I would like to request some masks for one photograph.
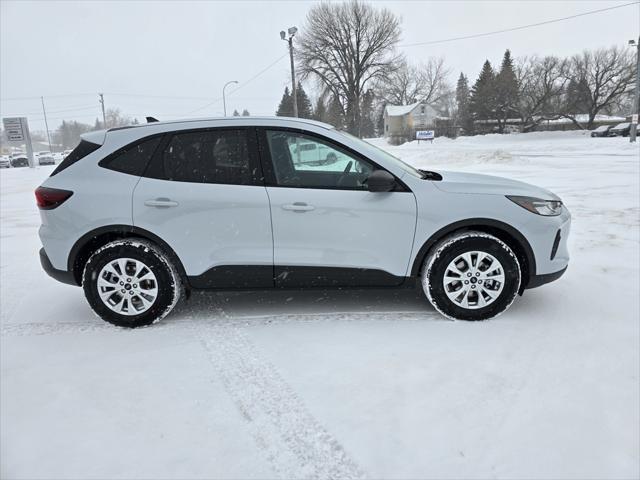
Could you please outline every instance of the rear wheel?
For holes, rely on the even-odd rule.
[[[151,324],[161,319],[171,311],[182,295],[182,287],[179,276],[171,263],[162,251],[148,241],[134,239],[125,239],[111,242],[97,250],[90,258],[85,267],[83,275],[83,287],[87,300],[95,312],[104,320],[115,325],[132,328]]]
[[[436,310],[448,317],[463,320],[483,320],[495,317],[507,309],[514,300],[520,286],[521,278],[520,266],[516,256],[509,246],[494,236],[485,233],[472,231],[457,234],[446,239],[434,248],[425,261],[423,267],[421,280],[423,291]]]

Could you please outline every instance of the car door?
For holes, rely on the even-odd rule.
[[[254,128],[217,128],[197,131],[179,131],[168,135],[156,151],[144,175],[136,186],[133,196],[133,221],[135,226],[150,231],[169,244],[180,258],[192,286],[198,288],[273,287],[273,247],[269,204],[258,158],[256,136]]]
[[[274,244],[274,269],[276,286],[379,286],[400,284],[406,277],[416,223],[416,202],[413,193],[399,181],[395,192],[369,192],[366,186],[366,179],[371,172],[379,167],[369,160],[326,138],[311,133],[274,128],[260,130],[261,151],[271,209]],[[294,161],[297,145],[315,143],[315,150],[324,152],[331,161],[308,163]]]

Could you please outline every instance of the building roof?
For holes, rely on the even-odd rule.
[[[408,105],[402,105],[398,106],[392,105],[388,105],[384,108],[388,116],[403,116],[413,111],[416,107],[423,102],[418,102]]]

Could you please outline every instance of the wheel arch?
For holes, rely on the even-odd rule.
[[[141,238],[158,245],[169,258],[174,265],[185,285],[188,285],[188,279],[183,265],[175,251],[161,238],[149,231],[141,228],[129,225],[110,225],[97,228],[88,232],[78,239],[71,249],[67,261],[67,270],[72,273],[77,285],[82,285],[82,275],[85,264],[93,253],[99,248],[114,240],[119,240],[129,238]]]
[[[522,273],[522,279],[519,294],[527,287],[530,279],[536,274],[536,265],[534,253],[528,241],[522,233],[512,226],[498,220],[483,218],[474,218],[455,222],[440,229],[433,234],[427,239],[419,250],[413,262],[411,270],[411,276],[415,277],[419,276],[421,267],[429,251],[441,240],[445,237],[454,233],[470,230],[475,230],[493,235],[507,244],[514,252],[519,260]]]

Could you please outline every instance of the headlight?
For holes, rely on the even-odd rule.
[[[522,207],[533,213],[545,216],[556,216],[561,214],[562,208],[562,202],[558,200],[545,200],[533,197],[519,196],[507,196],[507,198]]]

